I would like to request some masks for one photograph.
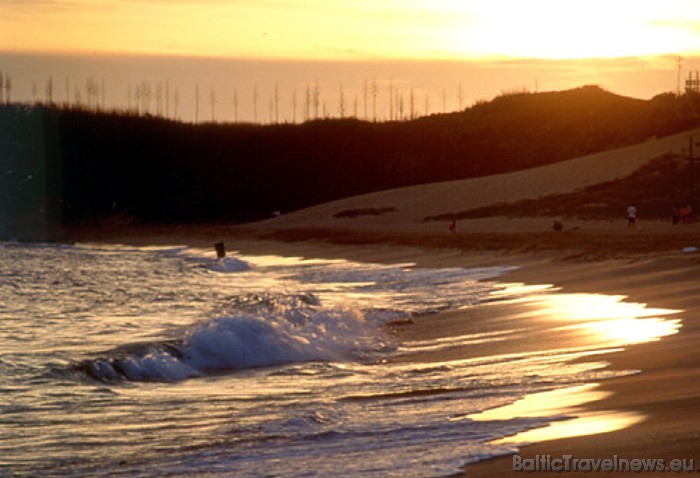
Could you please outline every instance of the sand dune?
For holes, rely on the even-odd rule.
[[[582,157],[546,166],[510,173],[470,179],[452,181],[400,188],[352,197],[315,206],[256,224],[259,227],[274,229],[299,228],[343,229],[375,231],[410,232],[428,232],[445,229],[443,224],[421,222],[427,216],[450,213],[497,203],[545,196],[550,194],[570,192],[587,186],[619,178],[629,174],[651,160],[667,153],[686,153],[691,135],[700,141],[700,128],[658,139],[652,139],[640,144]],[[353,218],[333,218],[339,212],[365,208],[395,208],[395,211],[377,215],[363,215]]]

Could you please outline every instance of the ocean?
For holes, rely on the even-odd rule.
[[[422,477],[451,475],[467,464],[516,451],[523,433],[575,420],[571,409],[492,414],[546,394],[587,387],[606,379],[640,373],[636,370],[611,370],[601,354],[677,332],[681,324],[678,311],[652,309],[617,296],[566,294],[549,285],[511,284],[501,279],[510,268],[422,268],[412,264],[374,264],[341,260],[232,253],[218,260],[213,251],[188,247],[140,247],[109,245],[27,244],[0,242],[0,476],[249,477]],[[427,332],[419,338],[409,332],[421,324]]]

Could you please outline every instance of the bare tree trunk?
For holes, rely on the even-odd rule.
[[[257,85],[254,85],[253,94],[253,122],[257,124],[257,119],[258,99],[258,90]]]
[[[165,116],[166,118],[170,118],[170,85],[169,81],[166,81],[165,92]]]
[[[410,92],[410,118],[411,120],[415,119],[415,100],[414,91],[413,87],[411,87]]]
[[[46,90],[46,102],[50,105],[54,104],[53,103],[53,80],[51,76],[50,76],[47,83]]]
[[[316,79],[315,84],[313,99],[315,115],[315,119],[319,119],[320,101],[320,87],[318,79]]]
[[[274,88],[274,111],[275,123],[279,123],[279,87],[277,82],[276,81]]]
[[[209,101],[210,99],[211,113],[211,121],[215,123],[215,114],[216,94],[214,88],[212,88],[210,92],[210,96]]]
[[[195,89],[195,123],[198,123],[199,113],[199,96],[200,98],[199,89],[199,85],[197,82]]]
[[[393,82],[393,78],[390,79],[389,90],[389,120],[392,121],[394,120],[394,101]]]
[[[233,114],[234,114],[233,118],[234,122],[238,122],[238,98],[237,89],[234,89],[233,96]]]
[[[363,91],[363,107],[364,119],[367,120],[368,118],[368,83],[367,79],[364,80]]]
[[[339,100],[339,112],[340,118],[344,118],[345,116],[346,108],[343,83],[341,81],[340,85]]]
[[[65,82],[66,102],[65,104],[67,108],[71,108],[70,88],[70,79],[66,76]],[[130,89],[130,84],[129,87]]]
[[[175,119],[178,119],[178,110],[180,98],[179,91],[180,90],[176,87],[174,91],[174,115]]]
[[[378,94],[376,78],[374,78],[373,81],[372,89],[373,103],[373,121],[377,123],[377,94]]]

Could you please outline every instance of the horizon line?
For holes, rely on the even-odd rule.
[[[243,62],[276,63],[340,63],[344,64],[377,63],[447,63],[484,64],[515,64],[538,63],[548,64],[561,63],[609,62],[622,61],[688,59],[700,59],[700,51],[683,53],[673,52],[636,55],[576,57],[563,58],[531,57],[508,55],[477,55],[460,57],[455,55],[447,56],[391,56],[342,57],[282,56],[254,56],[240,55],[206,54],[190,52],[186,53],[135,51],[93,51],[85,49],[57,50],[8,49],[0,48],[0,55],[15,56],[35,56],[89,58],[97,59],[101,57],[110,58],[154,58],[188,60],[236,61]]]

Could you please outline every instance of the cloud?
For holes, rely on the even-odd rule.
[[[700,34],[700,18],[696,19],[682,19],[674,20],[668,19],[654,20],[649,22],[650,26],[677,30],[683,30],[691,32],[695,34]]]

